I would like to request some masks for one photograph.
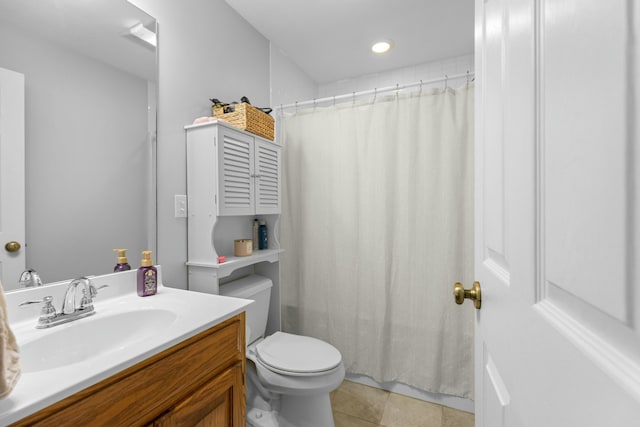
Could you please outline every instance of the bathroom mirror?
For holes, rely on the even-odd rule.
[[[157,21],[125,0],[64,0],[48,1],[24,0],[0,0],[0,67],[24,74],[25,114],[26,239],[22,249],[26,251],[26,267],[36,269],[45,283],[87,275],[111,273],[117,260],[113,248],[126,248],[132,268],[139,267],[141,250],[155,250],[155,152],[157,85]],[[18,288],[18,277],[1,277],[6,290]]]

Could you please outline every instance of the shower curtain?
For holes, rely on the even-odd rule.
[[[458,280],[468,286],[473,280],[473,84],[458,89],[446,88],[410,94],[395,94],[371,100],[297,111],[281,118],[283,148],[283,208],[280,227],[282,254],[281,272],[283,330],[323,339],[339,348],[348,373],[368,375],[379,382],[397,381],[423,390],[468,398],[473,396],[473,309],[453,303],[452,284]]]

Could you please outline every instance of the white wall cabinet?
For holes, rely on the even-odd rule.
[[[254,135],[224,126],[220,124],[213,127],[206,128],[204,138],[210,138],[209,133],[213,134],[214,144],[217,148],[218,164],[219,199],[218,216],[265,214],[280,214],[280,155],[281,147],[277,144]]]
[[[276,233],[281,210],[281,148],[279,144],[233,127],[222,121],[217,120],[208,123],[186,126],[188,225],[188,290],[218,294],[221,280],[231,280],[237,276],[254,273],[269,277],[273,282],[271,299],[274,303],[267,327],[269,333],[280,329],[279,299],[279,257],[281,252]],[[268,249],[262,250],[254,248],[252,256],[233,257],[233,242],[237,239],[251,239],[254,217],[266,221],[268,232]],[[227,258],[222,264],[218,262],[220,254]]]

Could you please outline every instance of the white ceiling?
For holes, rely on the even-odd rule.
[[[278,47],[317,83],[326,83],[451,57],[473,53],[474,2],[469,0],[237,0],[225,0],[255,28]],[[381,55],[374,55],[370,50],[371,43],[379,39],[391,39],[395,46],[391,52]]]

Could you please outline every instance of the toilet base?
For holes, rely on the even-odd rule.
[[[328,427],[334,427],[334,422],[333,418],[329,393],[324,393],[314,396],[303,396],[283,395],[281,398],[281,410],[279,416],[280,427],[315,427],[319,426]]]
[[[280,425],[277,419],[277,414],[272,411],[267,411],[257,408],[251,408],[247,407],[246,422],[247,427],[279,427]]]
[[[256,427],[334,427],[334,423],[329,392],[323,392],[313,395],[308,394],[300,395],[281,394],[271,392],[261,385],[253,363],[248,360],[246,372],[247,377],[246,388],[247,426]]]
[[[256,427],[334,427],[334,422],[331,407],[330,399],[328,394],[322,394],[314,397],[306,396],[302,397],[294,396],[283,396],[280,400],[281,405],[280,412],[265,409],[262,404],[257,407],[251,407],[247,406],[247,426]]]

